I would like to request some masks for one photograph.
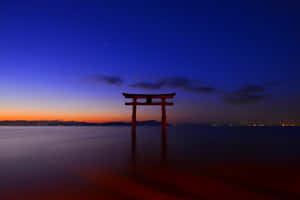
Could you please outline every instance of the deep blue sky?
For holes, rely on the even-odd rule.
[[[120,92],[142,92],[146,93],[177,92],[176,106],[169,109],[169,119],[174,122],[191,121],[195,122],[229,120],[264,120],[299,119],[300,113],[299,97],[300,51],[300,5],[295,1],[232,1],[175,1],[143,1],[139,0],[131,1],[24,1],[5,0],[0,2],[0,85],[2,113],[0,119],[48,119],[101,121],[114,120],[129,120],[130,110],[123,105],[124,100]],[[159,118],[158,107],[153,110],[146,108],[140,114],[140,119]]]

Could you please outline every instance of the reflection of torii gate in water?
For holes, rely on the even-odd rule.
[[[134,164],[135,164],[136,158],[136,106],[139,105],[143,105],[147,106],[156,105],[161,106],[162,116],[162,160],[165,161],[166,159],[166,154],[167,144],[166,139],[167,141],[166,131],[167,125],[166,108],[165,106],[169,105],[173,105],[173,102],[167,102],[166,99],[169,98],[173,98],[176,94],[177,93],[161,94],[133,94],[123,93],[124,97],[126,98],[130,98],[134,101],[130,102],[126,102],[125,105],[128,105],[133,106],[132,119],[132,155]],[[161,101],[159,102],[153,102],[152,99],[161,99]],[[144,99],[147,101],[142,102],[138,102],[137,99]]]

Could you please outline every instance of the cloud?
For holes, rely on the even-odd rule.
[[[264,86],[260,85],[248,85],[246,86],[245,86],[236,91],[229,93],[225,94],[223,98],[225,102],[234,105],[253,104],[263,101],[268,95],[265,94],[265,90]]]
[[[148,89],[152,89],[152,90],[156,89],[160,89],[162,88],[162,84],[158,82],[159,83],[144,82],[137,82],[137,83],[130,85],[130,87],[135,88]]]
[[[266,86],[280,86],[286,84],[287,82],[282,81],[279,81],[275,82],[267,82],[263,84]]]
[[[211,93],[215,91],[216,89],[213,87],[212,87],[205,85],[199,85],[199,83],[196,85],[189,79],[185,77],[168,77],[170,78],[165,78],[152,82],[143,82],[145,81],[135,83],[129,86],[133,88],[148,89],[155,90],[165,88],[180,88],[186,91],[192,92],[195,93]]]
[[[123,84],[123,82],[124,82],[122,78],[118,76],[111,76],[103,75],[97,74],[99,75],[93,75],[88,77],[88,80],[93,82],[96,83],[104,83],[106,84],[119,86]]]
[[[268,96],[264,95],[248,94],[242,94],[244,95],[233,93],[232,94],[224,96],[224,100],[225,102],[233,105],[237,105],[252,104],[260,102],[266,98]]]
[[[160,81],[164,87],[178,88],[182,88],[189,87],[191,83],[191,82],[188,78],[182,77],[173,77],[169,78],[165,78],[161,80]]]
[[[211,94],[220,95],[224,102],[233,105],[245,105],[258,103],[263,101],[271,95],[267,95],[267,90],[271,87],[279,86],[285,84],[285,82],[268,82],[258,85],[246,85],[236,90],[231,92],[227,92],[208,85],[202,82],[192,80],[186,77],[166,77],[152,81],[142,81],[134,83],[127,87],[149,90],[158,90],[166,88],[171,89],[181,89],[188,92],[202,94]],[[103,83],[111,85],[120,86],[125,82],[121,77],[117,76],[110,76],[102,75],[98,74],[98,75],[89,76],[87,80],[97,83]]]
[[[237,91],[236,92],[240,94],[256,93],[260,93],[265,91],[265,88],[263,86],[259,85],[247,85],[249,86],[245,86],[240,89]]]
[[[193,81],[185,77],[167,77],[169,78],[164,78],[151,82],[143,81],[134,83],[128,86],[132,88],[137,88],[149,90],[157,90],[165,88],[169,88],[176,89],[180,88],[186,91],[196,93],[211,93],[217,90],[216,89],[216,88],[209,86],[206,85],[198,81]],[[93,75],[88,77],[87,80],[94,83],[103,83],[111,85],[120,86],[124,83],[124,81],[121,77],[117,76],[110,76],[98,74],[99,75]]]
[[[202,86],[204,87],[191,87],[183,88],[187,91],[190,91],[196,93],[212,93],[216,91],[216,88],[211,87],[207,86]]]

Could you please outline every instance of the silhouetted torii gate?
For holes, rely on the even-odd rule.
[[[135,164],[136,143],[136,107],[137,105],[150,106],[156,105],[161,106],[162,116],[162,160],[166,160],[166,130],[167,126],[166,107],[164,106],[169,106],[173,105],[173,102],[167,102],[166,99],[170,99],[174,97],[177,93],[159,94],[133,94],[123,93],[124,97],[127,98],[131,98],[133,102],[126,102],[125,105],[128,105],[133,106],[132,119],[132,153],[134,162]],[[154,99],[161,99],[161,101],[159,102],[155,102],[151,101]],[[142,102],[136,101],[139,99],[144,99],[147,101]]]

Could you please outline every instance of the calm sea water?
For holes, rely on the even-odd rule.
[[[0,127],[0,186],[5,187],[20,185],[24,185],[35,182],[48,181],[58,177],[67,177],[72,178],[71,171],[81,168],[97,167],[108,168],[120,168],[130,161],[131,155],[131,138],[130,127]],[[300,159],[300,128],[216,128],[190,127],[168,127],[167,150],[167,156],[168,160],[179,161],[216,162],[239,161],[252,161],[286,163],[299,163]],[[161,138],[160,127],[137,127],[137,162],[159,162],[161,155]],[[65,169],[71,169],[69,176]]]

